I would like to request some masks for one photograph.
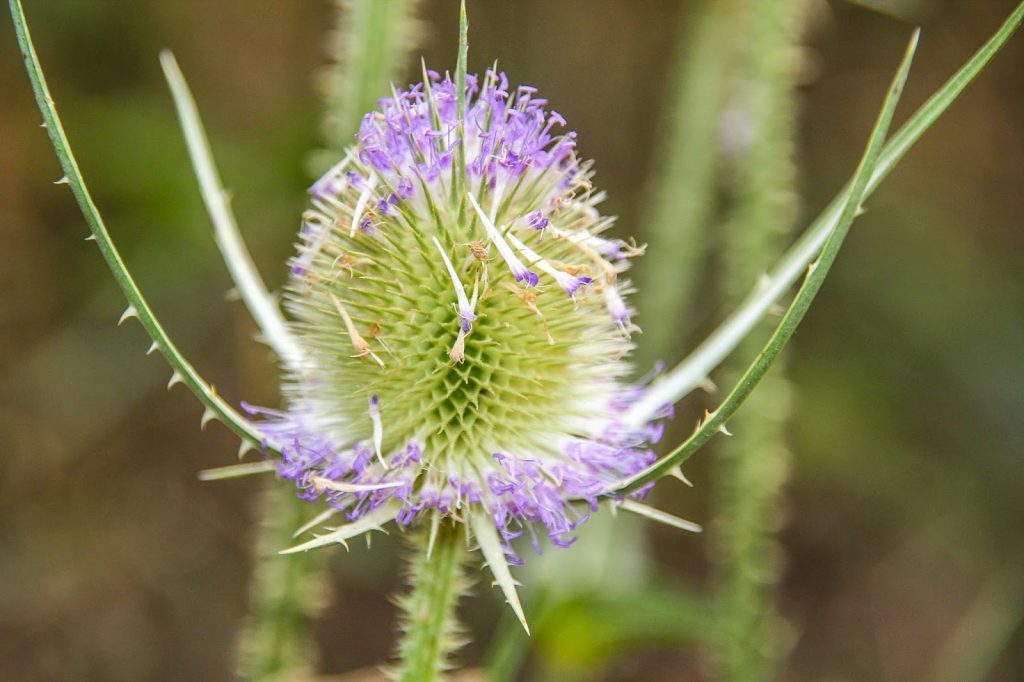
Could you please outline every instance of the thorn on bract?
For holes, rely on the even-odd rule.
[[[201,430],[205,430],[206,425],[212,420],[216,419],[216,415],[210,408],[206,408],[203,413],[200,426]]]
[[[709,377],[705,377],[698,382],[697,386],[704,391],[709,394],[713,394],[717,392],[718,388],[716,383]]]
[[[129,305],[124,311],[120,317],[117,324],[120,326],[129,318],[138,317],[138,313],[134,305]]]
[[[669,475],[670,475],[679,480],[689,487],[694,487],[694,485],[684,474],[682,470],[681,465],[678,465],[669,471]]]

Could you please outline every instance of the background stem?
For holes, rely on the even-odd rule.
[[[636,274],[638,289],[638,322],[645,334],[637,362],[643,373],[659,359],[671,367],[682,357],[685,346],[683,334],[693,328],[691,315],[709,244],[710,224],[715,220],[717,175],[719,170],[718,129],[726,98],[730,57],[734,49],[732,18],[735,9],[733,0],[703,0],[692,11],[682,12],[679,39],[669,84],[669,108],[659,126],[660,152],[655,158],[642,223],[642,234],[649,247]]]
[[[722,440],[715,463],[714,521],[712,539],[717,585],[714,601],[720,626],[710,648],[719,680],[768,680],[782,651],[785,632],[774,609],[774,589],[778,579],[780,551],[775,534],[781,522],[780,499],[787,472],[789,455],[784,432],[789,412],[790,384],[778,363],[748,400],[747,409],[736,415],[732,427],[733,437]],[[744,1],[737,36],[744,36],[737,57],[733,93],[722,130],[726,159],[732,166],[734,209],[723,227],[722,279],[725,308],[735,307],[759,273],[767,270],[784,245],[793,226],[796,209],[794,150],[794,77],[798,16],[803,0],[784,0],[771,3]],[[733,385],[744,371],[743,363],[759,351],[763,335],[755,333],[744,340],[725,374],[725,385]],[[772,324],[760,324],[762,333]]]
[[[257,682],[276,680],[314,671],[314,649],[307,630],[322,601],[326,552],[306,552],[281,556],[277,551],[294,543],[293,531],[308,520],[311,508],[308,502],[297,498],[293,488],[275,480],[265,490],[261,499],[262,524],[258,535],[253,581],[250,588],[250,612],[240,635],[239,650],[239,674],[242,679]]]
[[[262,525],[258,539],[249,615],[240,637],[240,670],[244,679],[254,681],[275,680],[299,670],[311,670],[314,654],[309,628],[316,604],[311,595],[328,594],[325,566],[327,551],[303,552],[284,556],[276,552],[295,543],[291,534],[317,512],[313,506],[297,497],[293,488],[278,481],[263,495],[261,507]],[[377,98],[388,95],[388,84],[401,76],[416,38],[415,0],[336,0],[335,15],[336,23],[327,40],[331,61],[321,74],[324,103],[323,128],[326,147],[313,155],[314,174],[318,174],[338,161],[352,141],[364,113],[374,108]]]

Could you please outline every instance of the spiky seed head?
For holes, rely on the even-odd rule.
[[[530,86],[511,89],[505,74],[492,69],[481,80],[468,75],[466,92],[460,94],[450,78],[426,71],[423,81],[380,102],[379,109],[367,114],[347,156],[311,187],[311,208],[305,212],[285,300],[307,364],[291,371],[285,381],[286,411],[253,410],[268,416],[263,428],[284,446],[280,474],[296,482],[308,500],[322,499],[354,520],[385,510],[401,524],[412,524],[430,511],[463,519],[488,514],[504,542],[539,523],[556,544],[567,545],[585,513],[576,511],[569,500],[597,501],[614,484],[654,460],[647,444],[658,435],[656,427],[629,428],[620,417],[638,389],[629,384],[630,311],[624,299],[631,286],[622,275],[636,249],[599,235],[612,223],[595,208],[604,195],[593,189],[591,165],[577,160],[574,133],[562,131],[565,121]],[[459,120],[458,96],[465,97],[465,121]]]

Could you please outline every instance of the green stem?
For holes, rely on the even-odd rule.
[[[733,437],[723,440],[715,464],[715,523],[712,529],[716,579],[715,608],[718,627],[711,643],[716,675],[721,680],[758,680],[771,678],[774,665],[783,652],[773,593],[778,577],[778,549],[775,533],[788,460],[784,431],[788,413],[789,384],[779,366],[748,399],[748,409],[734,418]],[[796,210],[795,169],[793,154],[795,77],[793,56],[798,30],[801,0],[767,3],[745,0],[738,34],[744,36],[733,109],[741,113],[755,132],[749,144],[735,159],[735,209],[724,227],[726,247],[723,257],[724,299],[731,308],[741,301],[751,274],[766,271],[793,225]],[[757,353],[754,337],[747,337],[738,347],[743,358]],[[744,367],[734,360],[728,368],[728,382],[737,381]]]
[[[314,552],[280,555],[279,550],[293,543],[293,531],[307,521],[312,506],[296,496],[293,487],[274,480],[264,493],[260,506],[263,516],[256,547],[255,570],[251,586],[249,614],[240,636],[239,674],[241,679],[253,682],[268,682],[312,672],[313,647],[308,634],[310,621],[314,618],[324,592],[322,588],[326,552]]]
[[[465,579],[462,572],[462,565],[465,554],[465,541],[457,526],[450,521],[442,520],[431,548],[427,534],[421,534],[418,539],[417,553],[413,559],[410,574],[411,591],[398,601],[404,613],[402,638],[399,643],[400,664],[393,678],[399,682],[432,682],[441,679],[441,674],[448,668],[450,656],[460,645],[455,609],[458,598],[465,589]]]
[[[644,368],[658,359],[673,363],[678,360],[680,329],[688,328],[695,287],[700,277],[715,211],[716,182],[720,159],[718,146],[720,121],[726,105],[727,77],[734,50],[733,3],[729,0],[705,0],[693,11],[682,12],[683,22],[679,30],[681,47],[675,58],[668,111],[659,128],[659,137],[664,141],[650,177],[655,179],[642,220],[642,235],[649,246],[636,277],[638,290],[644,293],[638,300],[638,321],[645,334],[638,363]]]
[[[345,152],[365,113],[374,109],[379,98],[388,95],[387,84],[401,77],[419,33],[414,16],[417,0],[335,0],[336,27],[331,37],[331,55],[334,62],[325,74],[324,87],[325,110],[323,128],[330,154],[325,156],[326,165],[333,165]]]

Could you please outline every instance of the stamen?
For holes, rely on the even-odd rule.
[[[436,236],[432,238],[443,260],[454,286],[457,296],[461,331],[467,333],[472,330],[472,322],[477,319],[472,306],[467,298],[465,290],[448,256],[444,250]]]
[[[527,223],[530,228],[541,232],[549,226],[549,220],[545,218],[541,210],[538,209],[531,213],[527,217]]]
[[[552,233],[558,238],[564,238],[568,240],[593,260],[596,265],[605,272],[605,278],[608,283],[612,283],[616,280],[618,272],[615,267],[598,252],[591,244],[595,242],[604,245],[614,245],[614,243],[584,231],[576,232],[567,232],[551,226]]]
[[[624,302],[614,284],[609,284],[603,287],[603,291],[608,311],[622,330],[628,332],[631,326],[629,314]]]
[[[363,492],[370,492],[400,487],[406,483],[403,481],[393,481],[384,483],[368,484],[360,484],[335,481],[331,479],[321,476],[316,476],[311,481],[314,489],[318,491],[327,490],[350,493]]]
[[[572,299],[578,288],[593,281],[590,277],[577,277],[556,269],[512,234],[510,232],[508,239],[531,263],[554,278]]]
[[[537,295],[529,289],[519,287],[512,283],[506,282],[505,284],[506,288],[517,296],[523,303],[528,310],[540,317],[545,333],[546,338],[549,345],[554,345],[555,341],[551,334],[543,314],[536,304]]]
[[[489,254],[484,246],[479,241],[473,241],[466,244],[475,259],[479,261],[485,261],[489,260]]]
[[[360,222],[363,213],[371,197],[372,193],[377,181],[377,177],[375,173],[371,171],[368,178],[365,186],[358,199],[353,212],[353,217],[351,223],[349,237],[354,237],[357,228]]]
[[[329,294],[339,314],[343,320],[352,343],[356,351],[356,357],[365,357],[368,355],[374,359],[382,368],[385,366],[382,360],[371,350],[369,345],[366,341],[359,333],[355,325],[347,311],[339,299],[332,294]]]
[[[469,193],[469,199],[485,228],[491,240],[508,266],[516,281],[524,282],[530,286],[536,286],[538,279],[537,275],[522,265],[501,234],[481,208],[473,195]]]
[[[449,354],[450,359],[455,362],[460,364],[464,362],[465,358],[465,340],[466,332],[460,327],[457,338]]]
[[[370,396],[369,407],[369,413],[373,426],[373,440],[375,452],[382,466],[386,469],[388,468],[382,453],[383,427],[379,405],[379,399],[376,395]]]

